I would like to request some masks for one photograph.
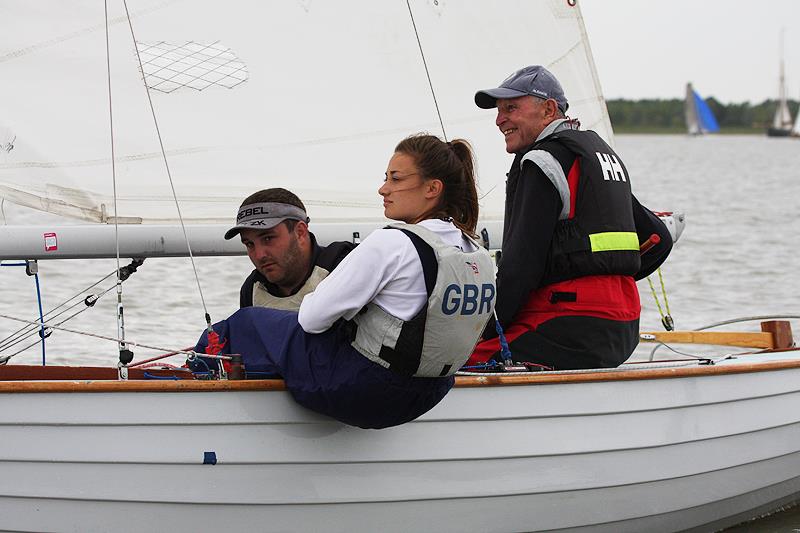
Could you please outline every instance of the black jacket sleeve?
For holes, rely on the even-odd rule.
[[[648,276],[658,268],[666,259],[672,249],[673,243],[671,235],[665,224],[651,211],[640,204],[636,198],[632,195],[633,216],[640,245],[648,240],[653,233],[660,237],[660,242],[641,255],[641,267],[634,277],[637,281]]]
[[[531,291],[538,287],[545,272],[550,245],[562,206],[560,196],[551,182],[538,166],[530,162],[525,162],[516,184],[508,184],[513,190],[509,200],[512,204],[507,212],[510,217],[505,223],[507,228],[502,245],[502,254],[497,276],[497,289],[496,312],[501,324],[505,326],[509,324],[527,299]],[[494,330],[494,322],[490,321],[484,333],[486,339],[497,335]]]
[[[336,241],[324,247],[321,247],[318,255],[314,263],[330,272],[355,248],[356,244],[346,241]]]

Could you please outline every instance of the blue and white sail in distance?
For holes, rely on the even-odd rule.
[[[713,113],[707,104],[693,88],[690,82],[686,88],[685,113],[688,133],[691,135],[698,135],[710,133],[715,133],[719,131],[719,126]]]

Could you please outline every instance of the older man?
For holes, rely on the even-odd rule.
[[[565,116],[569,104],[559,81],[543,66],[528,66],[512,74],[499,87],[476,92],[475,103],[483,109],[497,108],[496,124],[504,138],[507,152],[515,155],[507,180],[502,257],[497,276],[497,315],[507,337],[514,360],[535,363],[556,369],[615,367],[625,361],[637,346],[640,303],[635,280],[648,275],[662,263],[673,245],[666,226],[632,196],[628,171],[616,152],[593,131],[579,131],[577,122]],[[500,345],[491,323],[469,362],[474,364],[499,357]],[[655,233],[661,237],[661,243],[640,258],[639,245]]]
[[[240,307],[256,306],[297,311],[304,296],[312,291],[356,245],[348,242],[335,242],[325,247],[319,245],[307,225],[309,221],[304,204],[296,195],[283,188],[272,188],[257,192],[244,200],[238,212],[236,225],[225,233],[225,238],[230,239],[239,235],[255,268],[243,283],[240,293]]]

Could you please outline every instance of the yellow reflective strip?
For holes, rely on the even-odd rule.
[[[639,251],[638,235],[634,232],[603,232],[589,235],[592,252],[613,251],[620,251],[624,250]]]

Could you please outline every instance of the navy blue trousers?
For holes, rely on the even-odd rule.
[[[413,420],[436,405],[453,386],[454,377],[423,378],[403,376],[369,360],[353,348],[346,334],[338,327],[319,334],[307,334],[298,323],[296,312],[269,309],[258,307],[245,307],[212,327],[226,341],[222,354],[241,354],[249,377],[263,377],[265,373],[283,377],[288,390],[299,404],[353,426],[378,429],[397,425]],[[195,350],[202,353],[207,345],[207,333],[203,332]]]

